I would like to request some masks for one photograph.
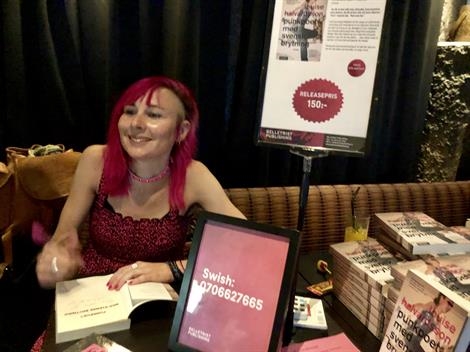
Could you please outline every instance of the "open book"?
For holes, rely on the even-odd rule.
[[[177,293],[167,284],[150,282],[134,285],[125,284],[119,291],[109,290],[106,285],[112,275],[96,276],[60,282],[56,284],[55,310],[56,326],[56,343],[64,342],[82,338],[92,333],[103,334],[128,329],[130,325],[129,314],[138,306],[146,302],[157,300],[177,301]]]

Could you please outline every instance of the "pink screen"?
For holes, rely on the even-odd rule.
[[[209,221],[205,226],[188,294],[188,303],[184,312],[178,341],[183,344],[204,351],[268,351],[289,245],[289,240],[284,237],[246,229],[241,229],[227,225],[214,224]]]

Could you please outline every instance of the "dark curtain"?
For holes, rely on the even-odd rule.
[[[8,146],[28,147],[33,144],[62,144],[81,152],[88,144],[104,143],[108,115],[117,96],[131,82],[148,75],[166,75],[182,80],[195,92],[201,111],[199,158],[211,169],[225,187],[299,185],[302,175],[302,158],[282,149],[256,146],[254,140],[257,118],[257,109],[269,0],[198,1],[194,0],[114,0],[1,0],[0,15],[0,66],[0,153]],[[399,182],[413,181],[415,177],[420,138],[426,109],[439,29],[442,1],[430,0],[388,0],[370,125],[369,152],[363,157],[331,155],[325,158],[312,159],[311,184]]]

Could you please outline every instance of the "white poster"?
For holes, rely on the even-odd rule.
[[[308,149],[321,149],[355,153],[364,153],[371,107],[372,97],[386,0],[276,0],[274,7],[273,20],[271,34],[258,141],[264,143],[300,147]]]

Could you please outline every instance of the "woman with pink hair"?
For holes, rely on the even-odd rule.
[[[54,287],[56,282],[76,277],[114,273],[108,284],[108,289],[119,290],[125,282],[133,284],[149,281],[172,283],[181,280],[185,265],[183,254],[190,223],[187,211],[194,203],[209,211],[244,218],[243,214],[232,204],[214,175],[201,162],[194,160],[197,141],[196,133],[199,119],[197,105],[189,89],[179,82],[170,78],[158,76],[145,78],[131,85],[123,94],[112,111],[106,145],[93,145],[84,150],[76,170],[69,196],[64,206],[55,232],[38,257],[36,268],[38,280],[42,287]],[[85,246],[81,248],[77,230],[89,213],[89,237]]]

